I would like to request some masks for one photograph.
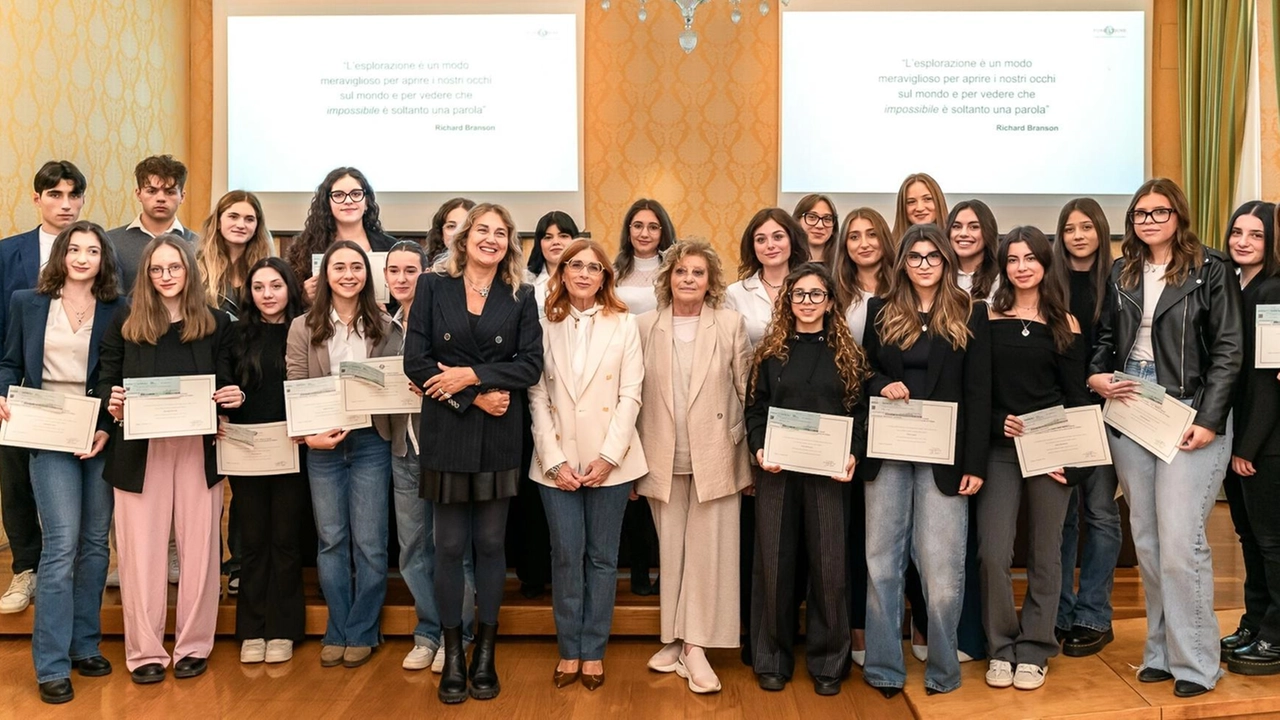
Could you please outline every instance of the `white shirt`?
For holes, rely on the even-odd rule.
[[[628,306],[628,312],[637,316],[646,312],[657,309],[657,298],[654,286],[662,260],[660,254],[650,258],[634,258],[632,272],[627,278],[619,282],[615,289],[616,295]]]
[[[546,317],[545,305],[548,293],[549,275],[545,269],[532,281],[534,289],[538,315],[540,320]]]
[[[171,233],[180,235],[184,234],[185,229],[176,216],[175,216],[170,226],[160,234]],[[129,229],[137,228],[153,238],[158,236],[151,233],[142,223],[142,216],[140,213],[131,224],[126,227]]]
[[[39,230],[39,265],[42,270],[50,258],[53,244],[57,235],[47,233],[44,229],[42,224]]]
[[[974,282],[974,277],[977,272],[971,273],[961,270],[957,270],[957,283],[961,289],[968,293],[971,292]],[[997,275],[993,280],[987,296],[983,298],[974,298],[990,302],[991,297],[993,296],[1000,283],[1000,277]]]
[[[1133,348],[1129,358],[1140,361],[1154,361],[1152,333],[1153,320],[1156,306],[1166,284],[1163,276],[1167,268],[1167,264],[1150,264],[1144,263],[1143,278],[1143,312]]]
[[[757,273],[727,287],[725,306],[743,315],[749,339],[753,347],[761,341],[772,318],[774,302],[769,296],[761,275]]]
[[[334,334],[327,342],[327,347],[330,364],[330,375],[335,376],[339,375],[341,361],[362,361],[368,359],[368,353],[363,334],[358,327],[354,331],[343,323],[335,310],[330,311],[330,320],[334,329]],[[357,326],[360,321],[356,319]]]
[[[854,339],[858,344],[862,345],[868,318],[868,302],[876,293],[860,289],[861,301],[855,304],[851,303],[845,314],[845,318]]]

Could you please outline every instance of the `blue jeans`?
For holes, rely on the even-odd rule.
[[[919,570],[927,607],[929,650],[924,686],[939,692],[948,692],[960,686],[961,674],[957,654],[957,631],[964,594],[968,515],[968,497],[944,495],[935,485],[932,465],[884,461],[876,479],[866,484],[868,589],[867,596],[865,682],[875,687],[902,687],[906,679],[901,633],[904,604],[904,580],[909,556]]]
[[[441,647],[441,623],[434,592],[435,543],[434,538],[434,511],[431,502],[421,498],[419,494],[420,469],[418,456],[410,444],[405,457],[392,457],[391,461],[397,534],[400,551],[399,571],[413,597],[418,621],[413,633],[415,644]],[[474,565],[469,552],[464,558],[464,570],[468,592],[464,595],[463,624],[464,637],[469,642],[472,638],[474,622]]]
[[[552,551],[552,596],[561,659],[602,660],[610,632],[617,586],[617,563],[623,520],[632,486],[631,481],[610,487],[584,488],[570,492],[539,484],[550,530]]]
[[[102,479],[104,460],[101,456],[81,461],[69,453],[41,451],[32,453],[30,468],[36,506],[44,537],[36,591],[32,649],[37,683],[69,678],[72,661],[98,656],[101,637],[100,612],[109,559],[108,536],[114,502],[111,486]]]
[[[380,637],[379,616],[385,596],[387,576],[388,509],[391,465],[390,445],[371,428],[353,430],[334,450],[309,450],[306,456],[318,539],[317,566],[321,589],[328,608],[328,624],[322,640],[323,645],[377,647]]]
[[[1115,496],[1117,481],[1114,466],[1099,466],[1072,490],[1063,527],[1061,559],[1062,567],[1062,584],[1055,626],[1064,632],[1078,625],[1103,633],[1111,628],[1113,608],[1111,602],[1115,570],[1122,545],[1121,521]],[[1079,588],[1077,593],[1074,574],[1077,558],[1080,515],[1078,509],[1079,497],[1083,497],[1084,509],[1083,520],[1087,528],[1080,565]]]
[[[1148,629],[1142,667],[1169,671],[1179,680],[1190,681],[1212,689],[1221,675],[1218,624],[1214,611],[1214,586],[1212,552],[1204,530],[1225,475],[1232,441],[1230,428],[1198,451],[1180,451],[1169,465],[1125,436],[1110,431],[1110,444],[1118,479],[1130,506],[1130,521],[1144,589]],[[1131,361],[1124,371],[1152,381],[1156,379],[1155,363]]]

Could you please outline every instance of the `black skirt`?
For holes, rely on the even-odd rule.
[[[439,471],[425,469],[421,470],[420,497],[431,502],[447,504],[451,503],[480,502],[510,498],[518,494],[520,471],[516,469],[493,472],[480,472],[474,473]]]

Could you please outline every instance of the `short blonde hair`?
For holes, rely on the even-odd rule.
[[[655,283],[655,292],[659,308],[664,308],[672,304],[671,277],[675,267],[685,258],[693,256],[701,257],[706,261],[708,268],[708,286],[704,303],[714,308],[719,308],[725,299],[727,287],[720,260],[714,248],[707,242],[700,240],[683,240],[666,250]]]

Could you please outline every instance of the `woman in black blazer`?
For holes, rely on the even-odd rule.
[[[896,400],[928,400],[958,403],[954,465],[897,462],[870,458],[858,467],[858,476],[871,481],[866,487],[868,582],[866,681],[888,696],[898,693],[906,679],[900,635],[904,573],[908,558],[914,555],[928,599],[929,651],[924,683],[929,692],[950,692],[961,684],[955,637],[963,595],[969,497],[978,491],[985,475],[990,438],[987,430],[991,412],[990,341],[986,303],[974,303],[956,282],[956,260],[950,244],[935,225],[913,225],[902,238],[886,297],[869,299],[865,349],[874,373],[866,394]]]
[[[103,339],[97,395],[108,399],[107,410],[116,421],[105,455],[104,477],[115,489],[116,532],[123,605],[127,665],[136,684],[162,682],[170,657],[163,644],[167,593],[168,540],[171,524],[177,531],[181,577],[178,590],[174,676],[181,679],[203,674],[213,644],[219,593],[220,520],[224,493],[217,470],[213,435],[125,441],[123,434],[126,378],[214,374],[218,380],[211,400],[224,409],[238,408],[245,397],[234,383],[232,370],[233,324],[226,312],[206,306],[204,287],[190,245],[178,235],[164,234],[152,240],[144,249],[132,296],[133,307],[118,310]]]
[[[435,504],[436,592],[444,642],[445,664],[438,691],[442,703],[459,703],[469,695],[477,699],[495,698],[500,690],[494,662],[494,644],[506,570],[504,547],[507,508],[519,485],[526,390],[540,379],[542,368],[542,338],[532,286],[521,284],[525,264],[512,219],[502,206],[481,204],[472,209],[456,235],[447,264],[439,272],[424,273],[419,279],[405,346],[404,372],[424,390],[420,432],[422,496]],[[462,641],[463,557],[474,546],[478,625],[476,647],[468,674]]]

